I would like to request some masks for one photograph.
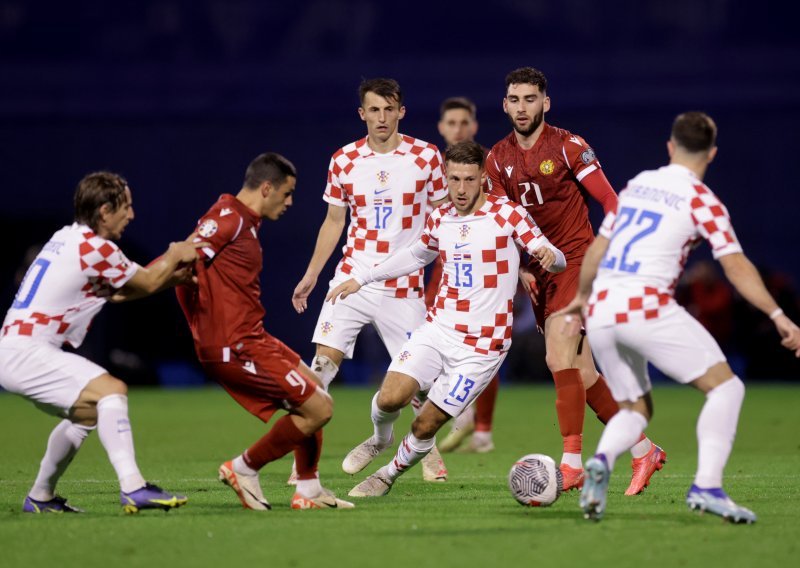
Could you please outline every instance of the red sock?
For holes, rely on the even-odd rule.
[[[580,371],[576,368],[559,370],[553,373],[556,391],[556,409],[561,433],[563,440],[563,452],[568,453],[581,453],[582,447],[582,432],[586,401],[586,393],[581,378]]]
[[[614,399],[603,376],[600,375],[594,385],[586,390],[586,400],[591,409],[596,413],[597,417],[603,424],[607,424],[610,419],[619,411],[619,405]]]
[[[482,432],[491,432],[494,412],[496,400],[499,389],[499,374],[496,374],[478,398],[475,404],[476,406],[475,431]]]
[[[268,433],[258,440],[244,452],[243,459],[248,466],[255,470],[259,470],[265,465],[282,457],[291,451],[307,437],[295,425],[290,416],[286,415],[278,420]]]
[[[307,437],[299,443],[294,452],[298,480],[313,479],[317,477],[318,465],[321,453],[323,434],[322,428],[312,435]]]

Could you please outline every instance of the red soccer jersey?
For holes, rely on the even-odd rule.
[[[221,352],[221,348],[230,347],[237,348],[237,343],[262,337],[264,333],[263,320],[265,312],[260,299],[260,274],[262,267],[262,251],[257,235],[262,218],[230,194],[224,194],[199,221],[197,228],[198,238],[209,244],[201,249],[202,254],[196,265],[198,283],[196,288],[185,286],[177,288],[178,298],[191,329],[198,355],[202,361],[206,352]]]
[[[519,146],[514,132],[494,145],[486,160],[486,168],[491,194],[505,196],[524,206],[550,241],[563,252],[568,262],[579,262],[595,236],[588,215],[588,193],[581,183],[584,178],[601,167],[594,152],[582,138],[567,131],[545,123],[543,131],[533,147],[527,150]]]

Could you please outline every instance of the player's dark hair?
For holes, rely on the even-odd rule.
[[[462,109],[468,111],[472,118],[475,119],[477,110],[475,104],[469,99],[465,97],[451,97],[444,100],[440,108],[440,117],[443,118],[445,113],[450,110],[457,109]]]
[[[99,230],[99,223],[101,216],[100,209],[104,204],[108,204],[112,213],[125,203],[126,198],[125,193],[127,182],[121,175],[103,171],[88,174],[79,182],[74,195],[74,222],[85,224],[95,232]]]
[[[361,104],[363,105],[366,94],[371,92],[382,97],[387,100],[394,100],[401,107],[403,99],[401,88],[396,80],[387,78],[375,78],[371,79],[363,79],[359,87],[359,95]]]
[[[547,80],[543,72],[532,67],[523,67],[511,71],[505,78],[506,92],[511,84],[530,84],[536,86],[538,86],[541,93],[546,93],[547,87]]]
[[[716,125],[711,117],[702,112],[696,111],[690,111],[677,116],[672,127],[671,136],[677,145],[691,153],[702,152],[710,150],[715,144],[717,132]]]
[[[271,152],[267,152],[260,155],[253,160],[249,165],[246,171],[244,182],[244,187],[248,189],[256,189],[265,182],[269,182],[276,187],[284,183],[287,177],[297,177],[296,167],[289,160],[279,154]]]
[[[485,162],[485,156],[483,147],[479,143],[472,141],[464,141],[456,144],[447,149],[445,155],[445,161],[461,164],[477,164],[482,170]]]

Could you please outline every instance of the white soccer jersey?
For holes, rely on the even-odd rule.
[[[677,306],[673,294],[690,251],[702,239],[709,241],[714,258],[743,251],[733,229],[727,209],[713,192],[688,169],[679,165],[668,165],[657,170],[641,172],[620,192],[617,213],[608,213],[599,231],[600,235],[610,239],[609,247],[600,265],[587,306],[587,326],[597,327],[653,319],[668,313]]]
[[[427,202],[440,200],[448,196],[442,158],[435,145],[402,134],[402,142],[392,153],[377,154],[368,146],[366,137],[339,149],[331,158],[324,201],[336,206],[350,206],[350,220],[346,243],[332,283],[338,283],[347,279],[354,269],[365,272],[395,252],[411,245],[419,238],[425,225]],[[397,297],[421,297],[423,293],[423,271],[419,270],[413,274],[370,285],[371,290]]]
[[[105,303],[114,290],[123,286],[139,268],[137,264],[129,261],[115,243],[95,235],[88,226],[75,223],[56,232],[44,246],[28,270],[3,323],[2,338],[27,337],[48,342],[59,347],[66,342],[76,348],[82,343],[92,319]]]
[[[410,250],[406,264],[406,270],[411,259],[418,265],[432,261],[438,252],[443,262],[443,275],[437,297],[427,316],[427,320],[440,328],[453,343],[460,346],[466,345],[478,353],[486,355],[506,352],[510,348],[513,318],[513,298],[517,287],[520,259],[518,246],[530,253],[545,245],[556,252],[557,262],[552,271],[561,271],[566,265],[563,254],[550,244],[525,209],[504,197],[490,196],[480,209],[468,216],[459,216],[454,206],[448,203],[434,210],[421,237]],[[393,275],[402,270],[403,258],[398,255],[384,265],[373,268],[366,277],[356,276],[363,282],[369,282]]]

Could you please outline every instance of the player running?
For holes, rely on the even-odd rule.
[[[361,470],[376,457],[369,449],[392,439],[393,421],[418,390],[429,391],[428,398],[391,461],[351,490],[350,496],[369,497],[386,495],[399,476],[419,461],[433,448],[436,432],[452,417],[457,416],[479,396],[501,365],[510,346],[513,317],[513,297],[517,287],[520,247],[537,260],[546,271],[559,272],[566,266],[563,254],[552,246],[523,208],[504,197],[487,196],[482,188],[485,177],[483,148],[475,142],[462,142],[446,151],[448,184],[451,203],[441,206],[433,212],[420,239],[376,267],[352,271],[353,278],[335,287],[327,296],[333,304],[346,299],[369,283],[395,278],[416,271],[438,257],[442,258],[444,274],[438,295],[425,323],[415,330],[393,359],[377,397],[381,412],[371,414],[378,440],[369,439],[351,451],[347,458],[355,470]]]
[[[92,320],[107,302],[145,297],[192,276],[183,266],[197,258],[196,245],[189,240],[171,244],[162,256],[145,268],[129,260],[115,243],[134,216],[131,192],[125,179],[111,172],[96,172],[86,176],[79,182],[74,198],[75,214],[74,223],[55,232],[30,266],[8,311],[0,333],[0,386],[31,401],[45,412],[63,418],[51,433],[37,477],[23,504],[23,513],[83,513],[56,493],[56,485],[92,430],[96,429],[119,480],[121,505],[126,513],[136,513],[142,509],[172,509],[188,503],[185,496],[173,494],[145,481],[136,462],[128,408],[127,385],[100,366],[76,354],[62,351],[64,344],[76,348],[82,344]]]
[[[270,510],[271,506],[263,494],[259,480],[259,470],[294,450],[298,476],[297,489],[291,501],[291,509],[352,508],[352,503],[338,499],[319,483],[318,466],[322,442],[322,427],[331,419],[333,406],[330,396],[317,386],[315,374],[300,360],[300,356],[263,328],[265,311],[261,303],[260,275],[263,262],[258,233],[262,219],[277,221],[291,204],[297,176],[294,166],[280,154],[264,153],[255,158],[247,168],[243,186],[237,195],[223,194],[198,223],[197,233],[207,243],[201,250],[203,258],[196,263],[197,286],[178,288],[179,300],[192,332],[196,352],[205,372],[220,384],[243,408],[267,424],[278,409],[286,409],[288,414],[278,419],[269,431],[240,455],[222,464],[219,469],[219,479],[234,490],[245,508],[256,510]]]
[[[667,145],[671,164],[654,171],[645,171],[636,176],[621,193],[618,211],[607,215],[581,269],[579,289],[575,299],[558,315],[585,313],[587,332],[601,368],[608,373],[611,390],[622,408],[608,423],[601,437],[595,456],[586,462],[587,479],[579,502],[587,518],[598,520],[604,515],[608,481],[618,456],[634,445],[650,420],[654,409],[646,363],[650,362],[679,383],[692,385],[707,396],[697,423],[698,469],[685,501],[691,509],[713,513],[733,522],[754,523],[757,515],[732,501],[722,489],[722,473],[731,451],[745,389],[741,380],[733,373],[714,338],[672,298],[689,251],[704,238],[737,291],[754,306],[770,317],[782,339],[781,343],[800,357],[800,329],[786,316],[769,293],[756,269],[743,253],[724,204],[701,180],[716,154],[716,126],[710,117],[701,112],[688,112],[677,116]],[[575,334],[579,318],[567,315],[571,328]]]
[[[299,314],[307,310],[307,298],[315,286],[320,273],[339,241],[345,224],[346,210],[350,210],[350,221],[344,253],[330,282],[330,289],[348,279],[355,269],[365,271],[416,241],[424,229],[427,205],[437,206],[447,198],[441,155],[435,145],[398,133],[398,126],[405,113],[400,85],[392,79],[372,79],[363,81],[359,88],[360,100],[359,115],[367,127],[367,136],[338,150],[331,159],[324,199],[328,204],[327,215],[320,229],[315,249],[305,274],[295,289],[292,301]],[[312,339],[316,346],[316,354],[311,366],[326,388],[336,375],[343,359],[352,357],[357,336],[365,325],[373,324],[390,356],[394,356],[409,336],[424,320],[426,311],[423,299],[423,273],[421,268],[416,272],[365,287],[363,293],[336,304],[324,303]],[[445,481],[448,472],[435,449],[423,464],[423,476],[426,481]],[[372,413],[382,411],[377,405],[377,394],[372,403]]]
[[[534,262],[521,272],[522,282],[531,289],[531,298],[538,327],[544,331],[547,364],[553,376],[556,390],[556,409],[563,442],[563,452],[560,466],[564,481],[564,490],[581,488],[584,476],[581,453],[585,405],[589,404],[601,422],[606,423],[619,409],[603,377],[597,372],[588,347],[582,337],[567,337],[553,330],[552,314],[567,305],[575,295],[581,262],[586,250],[593,239],[593,232],[588,216],[587,193],[602,204],[605,213],[613,212],[617,205],[617,196],[605,176],[593,151],[581,137],[545,123],[544,115],[550,108],[550,99],[547,95],[547,80],[541,71],[527,67],[512,71],[506,78],[506,94],[502,104],[514,130],[493,147],[487,159],[487,171],[492,193],[506,196],[525,207],[554,245],[564,252],[569,266],[562,274],[549,274]],[[634,495],[643,492],[654,472],[661,469],[666,460],[666,453],[643,435],[631,449],[633,476],[625,494]]]

